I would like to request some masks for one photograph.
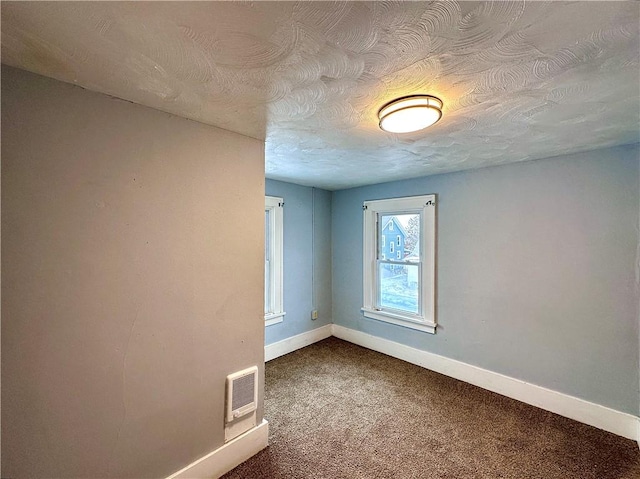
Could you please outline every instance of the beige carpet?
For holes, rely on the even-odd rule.
[[[385,478],[411,478],[624,479],[640,479],[640,452],[635,442],[556,415],[479,388],[334,338],[330,338],[266,364],[265,416],[270,424],[270,446],[226,475],[225,479],[308,478]]]

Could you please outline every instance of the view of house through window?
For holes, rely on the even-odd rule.
[[[362,311],[365,317],[392,323],[427,332],[434,333],[436,328],[435,315],[435,195],[420,196],[368,201],[364,202],[364,251],[363,290],[364,294]]]
[[[420,237],[420,213],[412,213],[410,214],[388,215],[381,215],[378,223],[380,227],[378,239],[378,282],[379,304],[384,308],[395,309],[415,314],[419,314],[419,287]],[[392,254],[395,247],[396,255]]]

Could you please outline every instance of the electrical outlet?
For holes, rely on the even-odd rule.
[[[311,319],[314,320],[318,319],[318,311],[316,310],[312,310],[311,315]]]

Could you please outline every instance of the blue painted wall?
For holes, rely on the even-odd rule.
[[[333,319],[337,324],[498,372],[622,411],[638,414],[638,292],[635,280],[636,251],[638,247],[639,166],[637,146],[598,150],[585,153],[464,172],[426,177],[334,192],[332,200],[332,233],[334,243],[342,246],[333,249]],[[436,336],[362,317],[362,201],[434,193],[438,195],[437,240],[437,313],[439,326]]]
[[[265,187],[266,195],[284,198],[284,309],[286,313],[283,322],[266,327],[265,341],[267,345],[328,324],[332,323],[331,252],[331,193],[323,190],[267,179]],[[311,312],[314,308],[318,310],[319,316],[317,320],[311,320]]]

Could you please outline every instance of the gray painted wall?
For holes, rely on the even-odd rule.
[[[266,195],[282,197],[285,203],[284,213],[284,307],[286,314],[283,322],[266,327],[266,344],[270,344],[311,330],[332,323],[331,252],[331,193],[324,190],[266,179]],[[311,312],[314,307],[318,310],[319,316],[317,320],[311,320]]]
[[[334,323],[468,363],[629,413],[638,414],[638,294],[635,284],[635,263],[638,240],[639,163],[637,146],[606,149],[562,157],[384,184],[334,192],[332,206]],[[438,194],[437,247],[437,286],[438,332],[433,335],[364,318],[360,311],[362,299],[362,201],[431,193]]]
[[[2,79],[2,477],[164,477],[223,444],[224,381],[227,374],[264,361],[263,284],[263,253],[264,158],[262,142],[3,66]]]

